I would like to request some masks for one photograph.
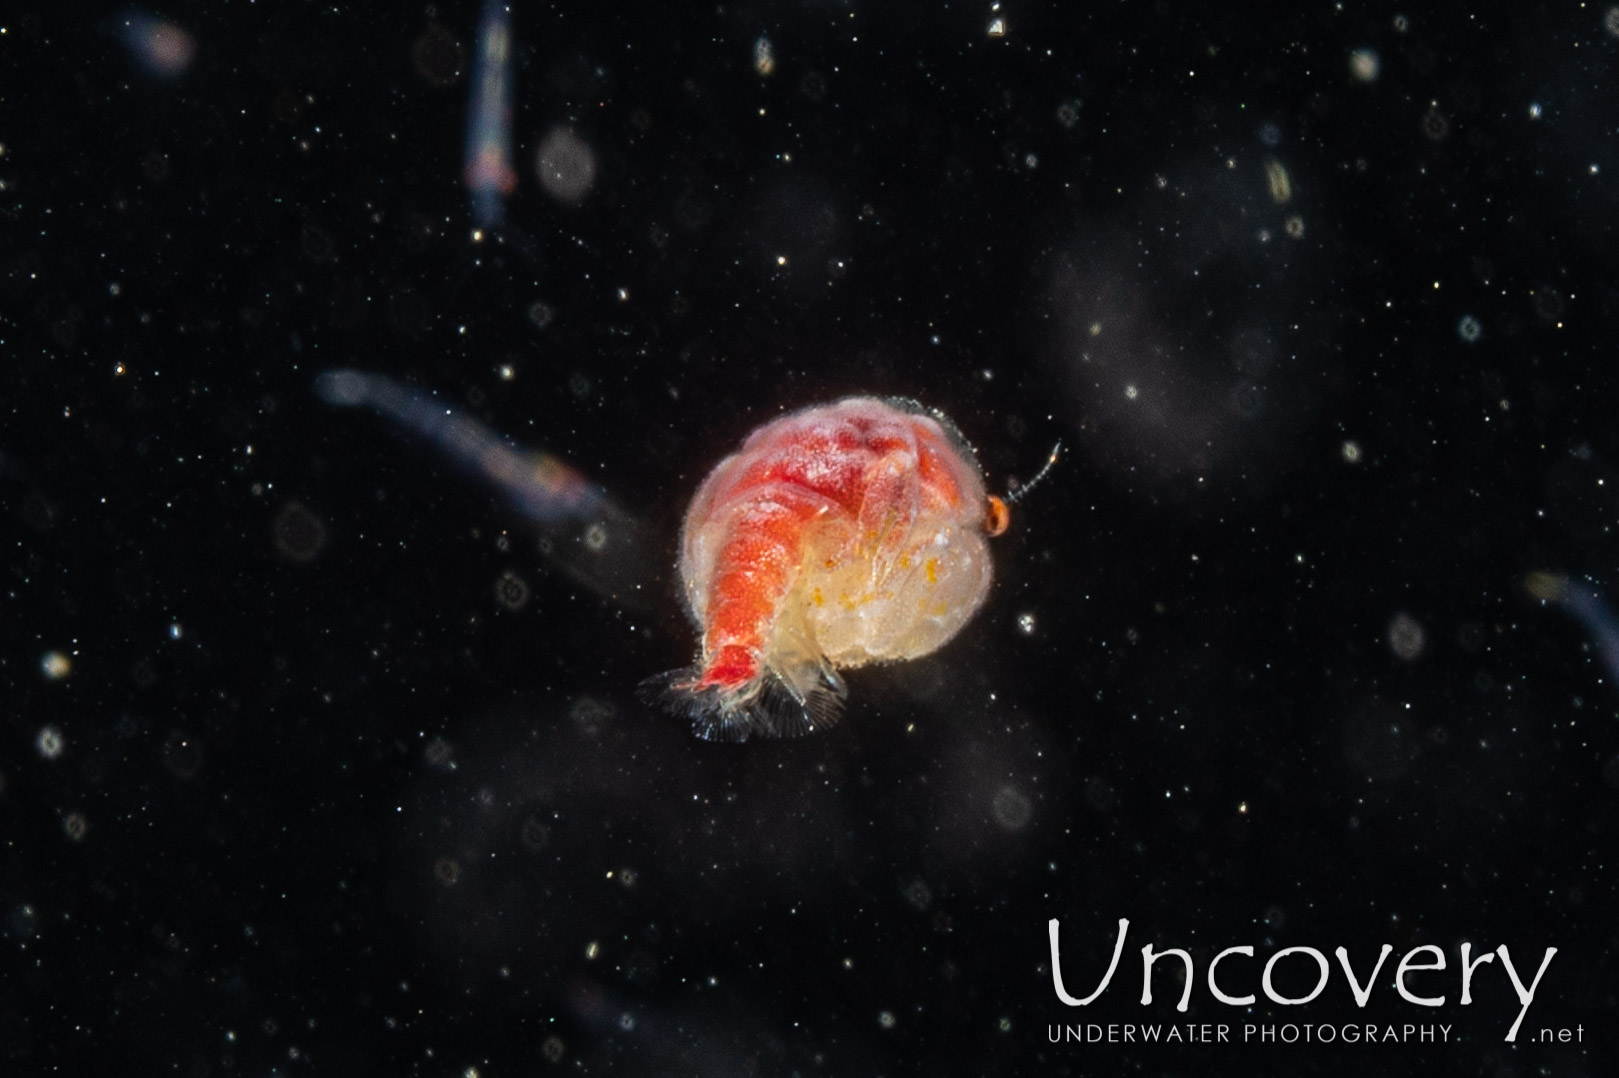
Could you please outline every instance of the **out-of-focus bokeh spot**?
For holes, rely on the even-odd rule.
[[[124,16],[120,23],[123,39],[137,60],[149,73],[162,78],[178,78],[191,66],[197,51],[195,38],[176,23],[148,14],[137,12]]]

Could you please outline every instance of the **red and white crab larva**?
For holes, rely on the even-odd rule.
[[[924,656],[950,640],[972,617],[987,596],[993,571],[985,537],[1003,533],[1010,518],[1005,501],[987,494],[975,455],[949,419],[912,401],[856,397],[788,414],[757,429],[705,479],[691,503],[683,527],[679,568],[690,614],[702,633],[697,665],[646,681],[646,697],[691,720],[695,735],[715,741],[802,735],[836,722],[846,691],[837,669]]]

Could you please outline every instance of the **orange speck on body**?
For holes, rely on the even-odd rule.
[[[1010,509],[1005,500],[997,496],[990,495],[987,500],[983,528],[986,534],[993,537],[1003,534],[1010,525]]]

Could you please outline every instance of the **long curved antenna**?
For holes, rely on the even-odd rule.
[[[1009,491],[1004,500],[1008,505],[1015,504],[1023,498],[1038,484],[1043,480],[1058,460],[1062,444],[1060,438],[1054,445],[1046,462],[1036,474],[1027,482],[1021,485],[1014,491]]]

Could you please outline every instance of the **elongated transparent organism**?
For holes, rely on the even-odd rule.
[[[1534,598],[1559,604],[1582,623],[1595,639],[1599,655],[1619,685],[1619,619],[1598,590],[1590,584],[1559,574],[1542,571],[1528,573],[1524,583],[1525,590]]]
[[[316,392],[330,405],[365,407],[432,440],[459,463],[474,470],[507,493],[517,508],[542,534],[541,552],[582,583],[628,606],[643,606],[647,600],[644,591],[651,563],[640,522],[613,502],[605,492],[560,458],[546,452],[521,452],[483,425],[427,395],[380,374],[344,369],[322,373],[315,381]]]
[[[494,228],[502,222],[505,198],[515,189],[517,179],[513,158],[511,129],[513,84],[511,61],[512,42],[510,8],[499,0],[487,0],[481,16],[471,90],[466,147],[465,179],[471,193],[474,223],[480,228]]]
[[[698,737],[719,740],[801,735],[836,722],[846,690],[838,669],[928,655],[953,637],[981,606],[990,587],[992,566],[985,538],[1004,530],[1010,513],[1002,499],[987,497],[975,455],[948,419],[913,402],[859,397],[790,414],[761,427],[710,473],[695,495],[684,522],[679,567],[689,611],[702,636],[697,664],[645,682],[643,694],[691,721]]]

